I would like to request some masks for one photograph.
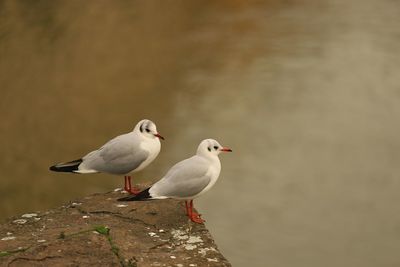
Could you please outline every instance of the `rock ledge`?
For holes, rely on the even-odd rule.
[[[125,267],[166,266],[184,267],[189,266],[231,266],[219,251],[210,234],[204,225],[194,224],[188,221],[181,201],[171,200],[136,202],[117,202],[116,199],[123,196],[123,192],[118,190],[109,193],[92,195],[73,202],[65,206],[45,212],[29,213],[17,218],[13,218],[0,226],[0,266],[121,266]]]

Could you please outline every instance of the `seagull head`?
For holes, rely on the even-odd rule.
[[[147,119],[143,119],[145,120],[141,120],[136,126],[135,125],[134,132],[137,132],[144,136],[148,138],[158,138],[164,140],[164,136],[163,138],[158,132],[155,123],[150,120]]]
[[[232,152],[232,150],[230,148],[224,147],[223,146],[219,144],[219,142],[213,139],[206,139],[202,141],[198,147],[197,151],[197,155],[200,155],[208,157],[209,156],[217,156],[222,152]]]

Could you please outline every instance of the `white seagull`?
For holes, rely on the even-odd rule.
[[[167,173],[164,177],[149,188],[141,192],[135,196],[130,196],[118,199],[120,201],[135,201],[172,198],[176,199],[185,200],[186,212],[189,218],[194,222],[203,224],[204,220],[200,218],[200,214],[193,212],[193,200],[208,191],[216,182],[219,176],[221,168],[221,164],[218,155],[222,152],[232,152],[231,148],[222,147],[215,139],[207,139],[202,141],[198,147],[196,155],[182,161],[174,165]]]
[[[131,177],[127,174],[134,172],[140,171],[150,164],[157,156],[160,152],[161,144],[159,139],[164,139],[157,131],[156,126],[152,121],[145,119],[139,122],[131,132],[118,136],[109,141],[100,148],[89,153],[80,159],[68,162],[60,163],[50,167],[50,170],[58,172],[69,172],[82,174],[91,173],[107,173],[117,175],[125,175],[125,191],[134,194],[139,193],[139,190],[131,186]]]

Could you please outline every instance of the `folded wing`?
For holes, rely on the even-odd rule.
[[[149,192],[152,198],[174,197],[175,198],[186,198],[194,196],[201,192],[210,182],[211,178],[208,173],[209,165],[206,160],[197,156],[193,157],[180,162],[173,166],[164,177],[150,188]]]
[[[88,154],[82,158],[83,161],[78,170],[84,172],[90,170],[114,174],[125,174],[135,169],[146,160],[149,154],[146,150],[143,150],[140,146],[139,140],[130,134],[125,134],[112,139],[99,149]]]

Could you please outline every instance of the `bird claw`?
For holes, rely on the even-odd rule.
[[[141,192],[140,188],[136,187],[134,187],[130,189],[126,188],[125,187],[124,192],[135,195],[139,194]]]
[[[197,213],[193,211],[192,214],[193,217],[201,217],[202,215],[203,214]]]
[[[206,221],[200,218],[201,214],[195,213],[193,213],[190,217],[191,221],[192,221],[196,223],[202,224]]]
[[[190,217],[191,221],[197,223],[202,224],[206,221],[202,219],[198,216],[197,217],[193,216],[194,217]]]
[[[128,192],[131,194],[136,195],[140,193],[141,192],[140,188],[136,187],[131,188]]]

